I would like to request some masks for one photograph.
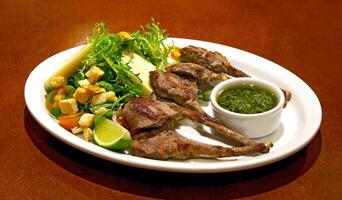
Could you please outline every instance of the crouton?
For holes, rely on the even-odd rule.
[[[82,132],[83,132],[83,128],[81,127],[75,127],[71,129],[71,132],[74,134],[78,134]]]
[[[101,104],[106,103],[107,99],[107,95],[105,91],[104,93],[97,94],[93,96],[92,96],[91,100],[91,104],[93,105],[97,105]]]
[[[95,66],[93,66],[86,72],[86,76],[87,76],[90,83],[92,84],[100,80],[104,74],[105,72],[99,68]]]
[[[71,98],[72,99],[63,99],[58,102],[60,108],[63,114],[75,114],[78,110],[77,104],[75,99]]]
[[[57,77],[53,77],[51,80],[50,84],[52,88],[57,88],[65,85],[66,83],[66,81],[64,77],[62,76],[55,76]]]
[[[92,129],[88,128],[84,128],[83,131],[83,138],[85,141],[89,141],[92,140],[93,136],[93,132]]]
[[[96,116],[97,115],[102,115],[104,114],[109,110],[104,107],[101,107],[95,111]]]
[[[106,92],[107,98],[107,102],[113,102],[117,101],[117,98],[114,92],[112,91],[108,91],[110,92]]]
[[[93,125],[93,121],[94,123],[95,116],[94,114],[86,113],[82,115],[79,121],[80,122],[78,122],[81,127],[92,127]]]
[[[88,79],[82,79],[84,80],[79,80],[78,83],[80,86],[81,87],[85,88],[91,85]]]
[[[91,95],[88,91],[87,93],[87,89],[80,87],[78,88],[77,88],[73,96],[75,100],[76,99],[79,102],[83,104],[86,104],[90,98],[91,96]]]
[[[94,86],[90,85],[92,86],[87,87],[88,94],[89,93],[92,95],[101,93],[105,92],[105,89],[104,89],[100,87]]]

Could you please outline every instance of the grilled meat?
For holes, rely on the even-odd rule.
[[[192,101],[196,99],[197,97],[198,89],[195,81],[182,77],[179,76],[175,74],[168,72],[161,73],[156,71],[152,71],[151,73],[150,71],[150,84],[153,89],[157,95],[163,98],[171,99],[175,101],[177,103],[181,105],[185,104],[188,101]]]
[[[175,64],[168,67],[167,70],[168,71],[182,76],[186,76],[195,79],[197,83],[209,83],[210,81],[217,80],[225,80],[229,78],[225,75],[226,74],[220,73],[218,74],[200,65],[193,63],[178,63],[180,64]]]
[[[251,146],[254,147],[256,152],[262,153],[266,153],[269,151],[270,145],[266,145],[262,143],[258,143],[243,136],[229,129],[220,123],[215,119],[204,114],[179,106],[175,104],[169,104],[158,101],[153,99],[149,97],[140,97],[132,99],[129,103],[127,103],[123,109],[122,116],[121,116],[125,121],[124,126],[135,133],[139,132],[150,131],[154,128],[165,130],[173,130],[175,122],[183,118],[188,118],[193,121],[202,124],[206,125],[212,128],[226,138],[247,146]],[[172,126],[168,125],[172,123]],[[165,144],[160,144],[161,146]],[[138,136],[135,138],[139,138]]]
[[[248,75],[232,66],[228,61],[227,58],[218,52],[215,51],[213,52],[206,49],[190,45],[179,50],[181,54],[180,59],[182,62],[186,62],[195,63],[205,67],[212,71],[216,73],[225,73],[231,76],[236,77],[248,77]]]
[[[171,108],[166,104],[148,97],[138,97],[140,98],[135,98],[128,102],[124,107],[122,111],[122,117],[124,121],[125,126],[131,133],[135,133],[145,129],[154,128],[159,128],[168,124],[172,124],[172,121],[177,119],[179,113]]]
[[[214,146],[206,144],[200,143],[195,142],[187,139],[179,135],[173,130],[162,130],[159,129],[148,132],[141,133],[133,137],[133,143],[131,147],[132,153],[137,156],[155,159],[159,159],[163,160],[170,159],[183,160],[197,158],[214,158],[235,156],[248,155],[254,154],[260,152],[264,148],[262,144],[257,144],[248,146],[228,148],[220,146]]]
[[[157,96],[163,98],[172,100],[178,104],[184,106],[194,109],[199,112],[206,113],[202,109],[200,105],[198,104],[197,99],[198,88],[196,83],[193,79],[181,76],[170,72],[166,72],[162,73],[156,71],[152,71],[150,74],[150,84]]]

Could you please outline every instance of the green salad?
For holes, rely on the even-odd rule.
[[[66,129],[88,141],[94,141],[98,144],[105,147],[112,146],[116,146],[116,150],[121,150],[129,146],[127,131],[122,127],[114,129],[117,131],[121,130],[122,134],[117,134],[113,139],[113,134],[104,134],[105,127],[116,127],[121,125],[113,120],[104,120],[113,118],[113,113],[119,109],[132,98],[142,96],[149,96],[152,92],[148,82],[149,71],[164,71],[165,67],[176,60],[170,59],[170,54],[174,49],[173,45],[166,45],[165,41],[167,37],[165,30],[161,29],[156,21],[152,21],[133,33],[122,32],[116,33],[110,33],[107,26],[103,23],[99,23],[95,25],[86,45],[70,59],[69,59],[59,71],[45,83],[46,95],[46,107],[51,115],[58,120],[59,124]],[[108,145],[111,141],[127,145]],[[119,142],[122,136],[125,142]],[[116,123],[111,125],[107,123]]]

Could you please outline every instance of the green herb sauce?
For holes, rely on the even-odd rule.
[[[241,85],[227,88],[220,92],[217,98],[218,104],[225,109],[233,112],[245,114],[252,114],[261,113],[270,110],[276,106],[278,101],[275,95],[270,91],[266,89],[253,85]]]

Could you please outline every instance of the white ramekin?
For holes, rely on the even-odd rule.
[[[285,100],[284,95],[281,89],[275,85],[269,82],[262,80],[254,78],[234,78],[222,82],[215,86],[211,94],[210,99],[211,103],[214,113],[215,117],[221,120],[226,126],[235,131],[250,138],[257,138],[262,137],[268,135],[276,130],[280,126],[281,120],[281,114]],[[271,91],[276,95],[278,102],[276,106],[272,109],[262,113],[254,114],[242,114],[229,111],[221,107],[217,102],[217,97],[221,91],[227,88],[242,85],[244,84],[253,84],[260,87],[267,89]]]

